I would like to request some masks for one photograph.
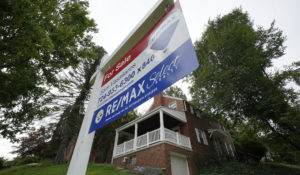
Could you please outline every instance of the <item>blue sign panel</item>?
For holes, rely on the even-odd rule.
[[[99,93],[98,105],[97,109],[94,113],[89,132],[92,132],[119,118],[162,91],[191,72],[198,68],[198,62],[191,39],[190,39],[184,19],[180,9],[179,4],[175,4],[171,9],[154,27],[131,51],[131,52],[124,57],[124,61],[121,60],[115,67],[107,72],[105,76],[107,78]],[[143,49],[139,52],[136,51],[141,48]],[[139,53],[134,55],[134,53]]]

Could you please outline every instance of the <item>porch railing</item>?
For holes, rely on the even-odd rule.
[[[117,156],[127,153],[140,148],[149,146],[151,144],[161,141],[167,141],[187,148],[191,148],[190,138],[183,135],[179,133],[165,128],[164,131],[164,135],[165,135],[162,139],[160,128],[137,137],[136,140],[136,146],[134,139],[132,139],[116,146],[115,154],[114,157]]]

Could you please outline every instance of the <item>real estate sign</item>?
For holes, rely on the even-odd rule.
[[[142,39],[111,68],[105,72],[100,90],[98,96],[97,109],[94,113],[89,132],[92,132],[117,119],[144,102],[157,94],[188,74],[198,68],[198,63],[192,42],[189,35],[179,2],[177,1],[169,10],[154,26]]]

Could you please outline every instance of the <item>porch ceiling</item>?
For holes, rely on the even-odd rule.
[[[117,129],[119,131],[123,130],[127,130],[127,128],[130,128],[136,124],[134,123],[140,123],[138,124],[145,123],[141,121],[148,120],[148,118],[152,118],[152,116],[155,117],[153,116],[159,115],[159,111],[163,111],[164,114],[164,118],[166,118],[165,116],[168,116],[181,122],[186,123],[186,116],[184,111],[180,111],[171,109],[162,106],[157,108],[156,109],[151,111],[147,113],[143,116],[136,119],[122,126]],[[130,132],[133,129],[128,129],[127,133],[128,132]],[[143,127],[139,126],[139,130],[140,129]],[[166,122],[166,119],[165,120]],[[159,122],[158,123],[159,125]]]
[[[138,123],[138,136],[142,135],[146,133],[154,130],[159,128],[160,126],[159,115],[157,114],[144,120]],[[164,114],[164,127],[168,129],[171,129],[181,124],[182,122],[175,119],[167,114]],[[124,132],[129,133],[132,135],[134,135],[134,131],[135,129],[134,125],[133,125],[121,131]]]
[[[186,119],[186,117],[185,112],[171,109],[169,108],[162,108],[163,112],[168,114],[172,117],[185,123],[187,122]]]

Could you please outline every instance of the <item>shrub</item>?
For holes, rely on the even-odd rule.
[[[245,139],[240,139],[238,144],[236,144],[236,149],[238,153],[238,156],[241,161],[246,161],[248,162],[252,160],[256,162],[259,162],[264,155],[265,155],[267,150],[265,146],[259,141],[256,139],[247,138]]]
[[[0,169],[4,169],[6,166],[6,161],[4,157],[0,157]]]
[[[17,165],[22,165],[31,163],[35,163],[38,162],[38,158],[34,157],[26,157],[24,158],[23,158],[17,161],[16,164]]]
[[[200,154],[195,154],[193,155],[193,159],[195,162],[195,164],[198,170],[200,170],[204,167],[208,165],[220,165],[221,162],[220,161],[216,153],[204,153]]]

